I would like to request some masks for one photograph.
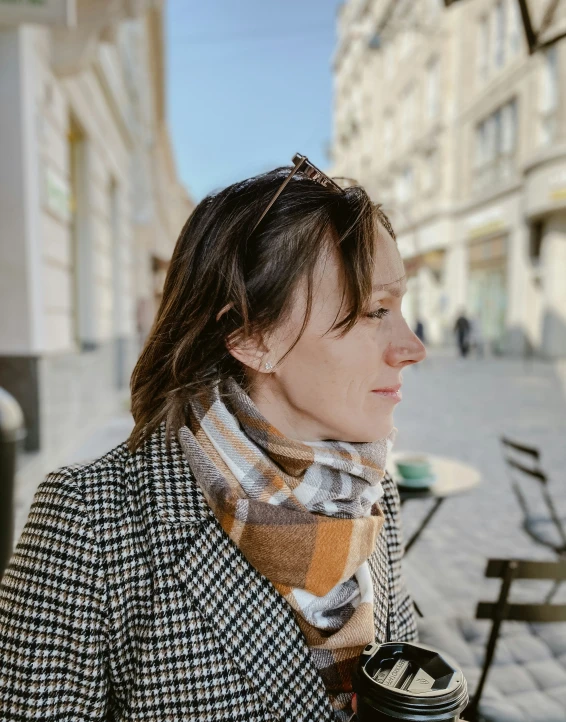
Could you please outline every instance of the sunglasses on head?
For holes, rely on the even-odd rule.
[[[295,174],[299,171],[312,180],[319,183],[325,187],[330,188],[342,193],[345,191],[322,171],[309,161],[307,157],[297,153],[292,160],[294,166],[265,209],[252,230],[252,235]]]

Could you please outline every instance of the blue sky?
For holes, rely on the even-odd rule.
[[[336,38],[336,15],[340,0],[168,0],[166,20],[168,105],[169,123],[180,177],[197,202],[208,192],[272,167],[289,164],[295,151],[305,154],[317,165],[328,166],[325,150],[331,137],[332,117],[332,78],[331,63]]]

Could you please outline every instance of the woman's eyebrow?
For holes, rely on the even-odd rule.
[[[392,296],[398,298],[402,296],[404,291],[402,286],[398,282],[394,282],[391,284],[374,284],[372,287],[372,292],[385,291]]]

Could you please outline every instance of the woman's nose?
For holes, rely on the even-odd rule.
[[[404,328],[401,334],[396,337],[389,345],[387,353],[387,362],[392,366],[406,366],[418,363],[422,361],[426,358],[426,348],[422,342],[409,327],[404,320],[403,324]]]

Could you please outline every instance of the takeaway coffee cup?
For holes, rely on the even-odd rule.
[[[390,642],[382,644],[370,644],[364,650],[354,673],[353,684],[357,697],[357,717],[360,722],[456,722],[469,702],[466,681],[461,671],[452,659],[443,653],[427,646],[413,643]]]

